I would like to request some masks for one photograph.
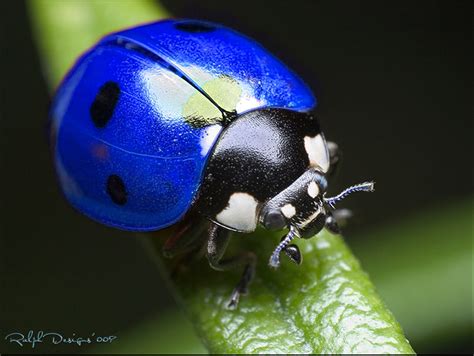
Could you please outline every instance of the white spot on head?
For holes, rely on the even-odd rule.
[[[243,192],[237,192],[232,194],[229,199],[228,204],[220,213],[216,215],[216,220],[224,225],[239,231],[250,232],[255,230],[257,223],[257,209],[258,201],[250,194]]]
[[[315,181],[311,181],[308,186],[307,192],[310,197],[313,198],[317,197],[319,193],[319,188]]]
[[[295,207],[291,204],[286,204],[280,209],[284,216],[289,219],[293,217],[296,213],[296,211]]]
[[[314,137],[304,136],[304,146],[309,158],[310,164],[311,167],[317,166],[325,173],[328,171],[330,163],[328,150],[326,142],[322,134],[319,134]]]

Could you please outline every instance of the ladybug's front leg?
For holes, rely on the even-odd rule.
[[[329,141],[327,143],[329,154],[330,161],[330,165],[329,170],[327,174],[328,177],[334,177],[338,170],[338,167],[340,167],[340,163],[342,160],[342,153],[338,146],[335,142]]]
[[[240,295],[245,295],[247,292],[249,283],[251,282],[255,273],[256,257],[254,253],[247,251],[233,257],[222,260],[230,238],[231,231],[212,223],[209,230],[209,237],[207,247],[207,257],[210,265],[214,270],[224,271],[235,268],[239,266],[244,266],[244,270],[241,278],[239,282],[232,292],[228,307],[234,310],[237,306],[239,301]]]

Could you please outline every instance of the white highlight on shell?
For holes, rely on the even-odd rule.
[[[261,107],[264,107],[266,103],[264,100],[258,99],[256,97],[253,89],[241,83],[240,84],[242,88],[242,93],[240,98],[236,105],[236,113],[240,113]]]
[[[315,181],[311,181],[308,186],[307,192],[310,197],[313,198],[317,197],[319,193],[319,188]]]
[[[304,146],[309,158],[310,164],[311,167],[317,166],[322,169],[323,173],[327,172],[329,168],[330,162],[329,158],[329,154],[325,140],[321,133],[314,137],[304,136]]]
[[[295,207],[291,204],[286,204],[280,209],[284,216],[289,219],[293,217],[296,213],[296,211]]]
[[[141,82],[148,100],[156,111],[162,114],[164,119],[171,121],[182,117],[182,108],[192,95],[196,93],[196,91],[192,86],[187,84],[182,78],[172,73],[157,66],[139,72]]]
[[[218,124],[214,124],[216,125],[211,125],[206,127],[201,130],[202,132],[200,139],[201,153],[200,151],[201,156],[204,156],[209,153],[209,152],[217,138],[222,129],[222,126]]]
[[[216,217],[217,222],[240,231],[250,232],[255,230],[257,223],[257,209],[258,201],[250,194],[243,192],[237,192],[232,194],[229,199],[228,204]]]
[[[185,64],[187,65],[177,65],[188,77],[192,78],[195,83],[202,87],[205,83],[214,79],[216,78],[210,73],[203,70],[202,67],[195,65]]]

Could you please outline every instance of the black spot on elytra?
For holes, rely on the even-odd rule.
[[[113,202],[119,205],[124,205],[127,201],[127,192],[123,180],[117,175],[110,175],[107,180],[106,187],[107,194],[110,196]]]
[[[96,127],[101,128],[105,127],[112,116],[120,95],[120,89],[117,83],[110,81],[102,85],[99,90],[90,108],[90,112],[91,118]]]
[[[210,32],[214,31],[217,28],[211,24],[205,22],[197,21],[182,21],[175,23],[174,27],[179,30],[192,33],[203,33]]]

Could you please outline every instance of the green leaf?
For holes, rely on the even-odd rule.
[[[177,273],[173,283],[200,336],[211,352],[234,353],[269,352],[320,352],[343,353],[356,352],[379,353],[413,353],[400,327],[377,295],[372,284],[340,237],[324,233],[313,239],[299,241],[305,260],[302,266],[295,266],[284,260],[278,271],[270,269],[267,265],[267,259],[280,237],[260,231],[249,237],[233,239],[230,253],[239,249],[246,248],[256,251],[261,258],[249,296],[243,298],[238,310],[230,311],[225,308],[228,297],[239,277],[238,272],[230,273],[215,272],[203,261],[181,273]],[[31,13],[45,71],[51,87],[56,85],[77,56],[108,32],[147,21],[159,19],[166,16],[166,12],[154,3],[142,0],[103,1],[93,0],[30,0]],[[153,238],[152,252],[154,256],[160,255],[161,239]],[[171,264],[158,259],[162,272],[167,275]]]
[[[340,237],[324,232],[311,240],[298,240],[305,261],[299,267],[284,259],[280,268],[276,271],[268,267],[267,258],[280,238],[265,231],[259,231],[249,237],[235,237],[231,243],[229,256],[237,250],[245,248],[255,251],[263,257],[258,265],[256,277],[250,288],[250,294],[242,298],[237,311],[225,309],[228,298],[239,277],[238,273],[227,273],[212,271],[204,260],[199,265],[191,265],[182,272],[174,274],[173,282],[199,333],[209,350],[214,353],[391,353],[413,353],[398,323],[380,300],[367,276]],[[159,238],[150,239],[158,255],[161,242]],[[171,263],[164,267],[160,258],[161,271],[171,270]]]

